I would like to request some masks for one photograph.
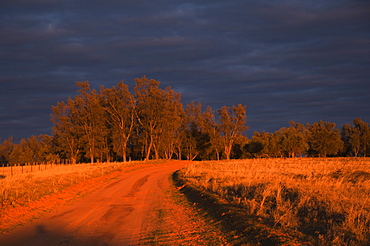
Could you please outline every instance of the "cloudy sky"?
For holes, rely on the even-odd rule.
[[[163,88],[169,85],[182,94],[184,104],[193,100],[217,109],[224,105],[247,104],[248,132],[249,137],[255,131],[275,131],[282,127],[286,127],[291,120],[302,123],[312,123],[320,120],[334,122],[340,127],[358,117],[370,123],[370,2],[366,0],[245,0],[241,1],[207,0],[186,1],[178,0],[142,1],[110,0],[0,0],[0,140],[12,136],[15,140],[41,134],[51,134],[51,106],[76,94],[76,81],[89,81],[93,88],[111,87],[123,79],[133,89],[133,79],[144,75],[160,81]]]

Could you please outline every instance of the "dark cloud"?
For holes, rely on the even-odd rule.
[[[123,78],[133,89],[133,79],[144,75],[161,81],[164,87],[169,85],[183,94],[184,104],[194,100],[215,108],[240,103],[248,105],[249,136],[254,131],[274,131],[288,124],[292,120],[303,123],[312,123],[321,120],[335,122],[340,126],[359,116],[369,123],[370,61],[370,5],[368,1],[348,0],[302,1],[298,0],[226,1],[124,1],[113,0],[101,1],[68,0],[64,1],[24,0],[2,0],[0,4],[0,82],[0,138],[13,136],[17,139],[45,133],[50,134],[51,128],[50,118],[51,106],[76,94],[75,81],[89,80],[94,88],[114,86]]]

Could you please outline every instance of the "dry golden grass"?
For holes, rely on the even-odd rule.
[[[215,194],[220,198],[237,207],[245,210],[246,214],[265,221],[270,221],[270,227],[288,230],[298,231],[308,236],[315,245],[370,245],[370,158],[296,158],[294,159],[259,159],[194,163],[181,171],[181,175],[189,181],[192,185]]]

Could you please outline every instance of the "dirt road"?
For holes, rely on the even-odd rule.
[[[196,245],[194,239],[198,239],[202,233],[201,230],[206,230],[206,226],[193,221],[182,207],[170,201],[167,190],[172,189],[168,178],[170,174],[184,166],[184,162],[171,165],[162,165],[139,170],[124,174],[106,184],[102,188],[78,201],[47,216],[17,229],[10,234],[0,236],[0,245],[26,245],[30,246],[35,245],[133,245],[151,244],[154,240],[157,244],[178,245],[183,244]]]

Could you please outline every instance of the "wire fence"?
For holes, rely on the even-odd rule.
[[[0,164],[0,178],[4,178],[9,177],[20,174],[30,173],[45,170],[50,170],[62,165],[69,165],[73,164],[71,160],[66,159],[63,159],[59,160],[47,163],[42,163],[38,162],[19,164],[11,164],[13,165],[7,164]]]

